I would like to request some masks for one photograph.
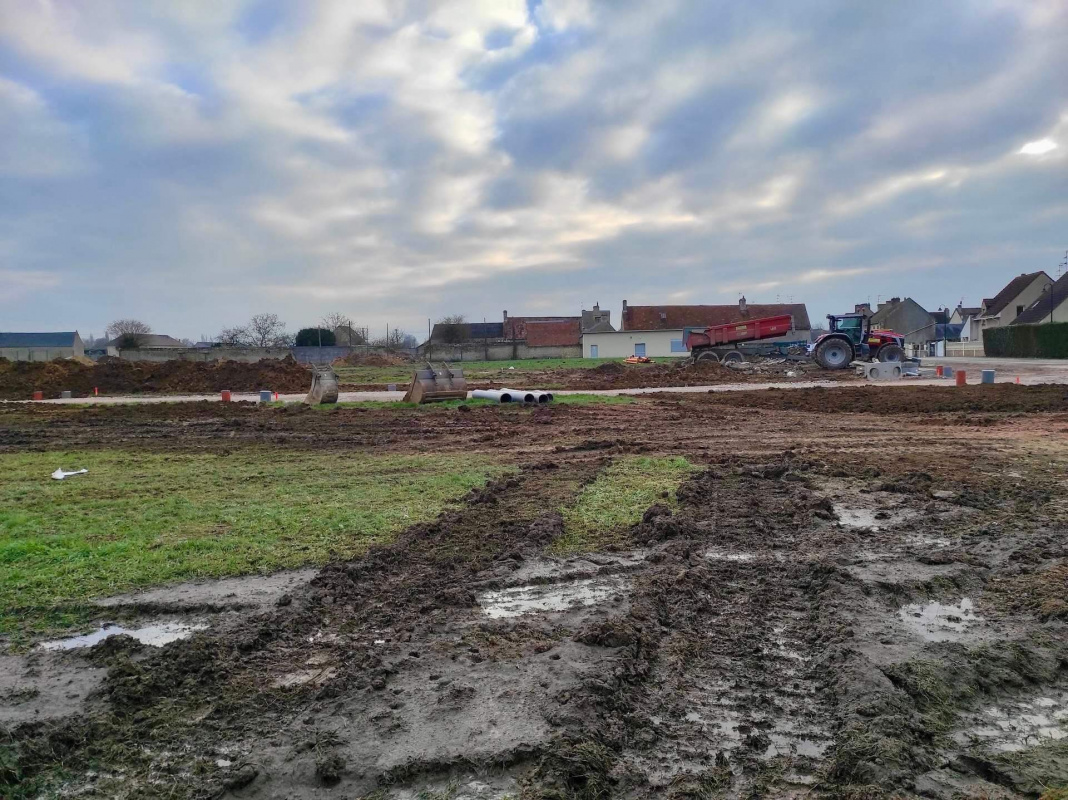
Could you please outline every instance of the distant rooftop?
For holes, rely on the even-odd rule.
[[[0,332],[0,347],[5,348],[52,347],[50,348],[72,347],[78,334],[74,331],[69,332]]]

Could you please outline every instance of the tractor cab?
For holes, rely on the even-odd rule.
[[[847,337],[858,350],[864,344],[869,332],[869,326],[868,319],[862,314],[847,314],[845,315],[828,315],[829,328],[832,333],[842,333]]]

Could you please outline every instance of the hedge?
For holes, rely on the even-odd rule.
[[[1034,325],[1013,325],[1002,327],[990,328],[983,331],[984,352],[987,357],[1009,357],[1068,358],[1068,323],[1050,323]]]

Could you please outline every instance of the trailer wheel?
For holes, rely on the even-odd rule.
[[[703,350],[694,357],[694,362],[719,362],[720,360],[718,355],[714,352],[710,350]]]
[[[854,357],[852,344],[843,338],[832,338],[824,341],[818,345],[815,351],[815,359],[822,368],[834,370],[847,368]]]
[[[726,364],[737,363],[741,363],[745,361],[745,357],[741,352],[735,351],[731,351],[724,354],[721,359],[721,363]]]

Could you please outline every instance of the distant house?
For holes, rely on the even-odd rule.
[[[1015,325],[1032,324],[1041,324],[1051,322],[1068,322],[1068,272],[1049,287],[1044,289],[1043,293],[1029,306],[1022,313],[1018,314],[1011,324]]]
[[[1055,282],[1043,271],[1024,273],[1012,279],[995,297],[984,300],[980,315],[973,317],[968,336],[970,340],[982,340],[982,330],[989,328],[1010,325],[1021,314],[1038,300],[1047,287]]]
[[[159,334],[137,334],[138,348],[147,349],[172,348],[185,348],[186,345],[171,336]],[[107,343],[109,348],[120,348],[120,343],[124,337],[120,336],[114,338]]]
[[[505,339],[525,341],[528,347],[542,347],[549,346],[558,347],[579,346],[582,333],[582,316],[526,316],[522,317],[510,316],[504,310],[503,315],[503,335]]]
[[[614,332],[615,330],[610,321],[611,314],[610,310],[602,310],[598,303],[594,305],[592,310],[587,310],[583,309],[581,313],[581,333],[595,333]]]
[[[12,332],[0,332],[0,357],[15,361],[48,361],[60,358],[85,357],[84,344],[77,331],[71,332],[40,332],[34,333]]]
[[[971,341],[972,320],[978,317],[982,312],[982,307],[964,307],[959,304],[950,317],[950,324],[960,326],[960,332],[959,336],[961,341]]]
[[[802,304],[748,304],[743,296],[737,305],[647,306],[630,306],[624,300],[620,331],[586,333],[582,334],[583,356],[589,358],[621,358],[633,355],[645,355],[650,357],[673,356],[685,356],[688,352],[685,346],[685,329],[743,322],[757,318],[790,314],[793,318],[794,330],[777,341],[808,341],[810,336],[810,323],[806,306]]]
[[[893,297],[889,301],[880,304],[877,310],[870,318],[871,327],[895,332],[904,336],[906,345],[924,346],[927,342],[939,339],[936,328],[939,323],[938,319],[911,298]],[[944,326],[946,317],[945,312],[939,312]]]

